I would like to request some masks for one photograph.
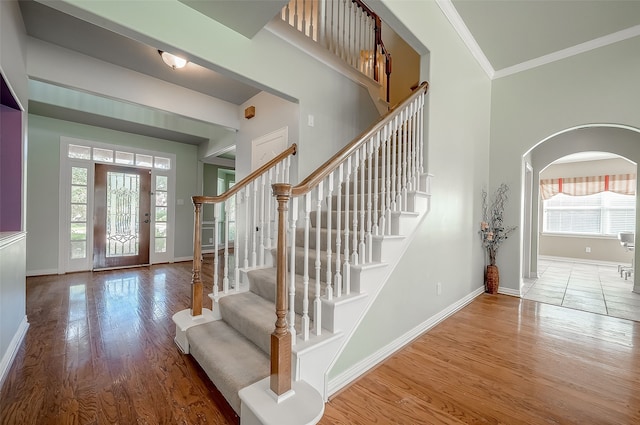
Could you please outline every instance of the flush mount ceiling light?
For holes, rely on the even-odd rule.
[[[163,62],[168,66],[175,70],[182,68],[187,64],[187,60],[174,55],[164,51],[158,50],[158,52],[162,58]]]

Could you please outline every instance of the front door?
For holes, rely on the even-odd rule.
[[[94,197],[94,235],[93,268],[98,269],[149,264],[150,216],[151,171],[147,169],[141,169],[103,164],[95,164]]]

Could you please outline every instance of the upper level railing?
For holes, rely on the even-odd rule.
[[[408,210],[410,192],[427,190],[420,187],[423,170],[423,121],[425,97],[429,85],[425,81],[407,98],[296,186],[285,184],[274,184],[273,191],[278,200],[278,233],[276,263],[277,270],[276,297],[276,330],[272,336],[271,389],[278,395],[290,389],[290,370],[278,371],[278,365],[286,365],[286,359],[291,359],[291,346],[287,343],[295,344],[298,336],[304,340],[322,333],[322,301],[346,296],[351,293],[351,267],[369,264],[375,261],[373,250],[374,238],[393,234],[392,216]],[[302,292],[301,321],[296,330],[296,314],[297,286]],[[302,285],[296,284],[296,275],[302,274]],[[287,221],[291,240],[287,240]],[[303,231],[297,231],[299,225]]]
[[[379,17],[360,0],[291,0],[282,10],[281,19],[308,37],[322,45],[331,52],[359,71],[380,83],[382,90],[381,97],[389,102],[389,88],[391,69],[391,55],[386,49],[382,40],[382,23]]]
[[[263,266],[268,259],[264,253],[275,245],[277,205],[271,193],[271,187],[273,183],[289,182],[289,172],[291,156],[296,154],[297,145],[293,144],[284,151],[237,183],[231,188],[219,196],[193,196],[194,212],[194,250],[192,283],[191,316],[202,315],[203,285],[201,276],[202,264],[202,256],[203,204],[213,204],[213,297],[217,299],[221,294],[229,293],[231,289],[239,292],[240,284],[240,268]],[[228,219],[233,211],[242,216],[241,227],[238,231],[241,235],[232,239]],[[217,224],[224,215],[223,229]],[[232,264],[230,253],[235,258]]]

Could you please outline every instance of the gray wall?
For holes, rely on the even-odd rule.
[[[509,204],[505,213],[507,223],[519,224],[522,215],[523,156],[543,141],[539,148],[547,148],[546,158],[541,161],[548,163],[566,154],[586,150],[612,151],[611,144],[590,140],[582,142],[568,140],[563,137],[550,138],[565,130],[590,124],[621,124],[640,129],[640,54],[640,37],[636,37],[546,65],[496,80],[492,82],[490,165],[490,185],[493,189],[503,181],[511,186],[513,202]],[[521,280],[520,266],[521,262],[522,233],[519,237],[508,239],[498,258],[501,274],[501,285],[519,291]],[[637,163],[640,155],[640,146],[637,139],[624,146],[625,152],[617,152]],[[536,160],[537,149],[531,155]]]
[[[266,92],[261,92],[240,106],[239,111],[241,115],[238,133],[236,139],[236,163],[237,181],[245,177],[251,172],[252,140],[273,132],[284,127],[288,128],[289,145],[300,142],[300,113],[298,104],[275,96]],[[244,118],[244,110],[250,106],[255,106],[256,115],[250,119]],[[293,156],[292,161],[293,172],[292,181],[296,181],[295,177],[296,164],[299,156]],[[307,121],[306,116],[303,121],[306,125]]]
[[[5,244],[7,235],[0,235],[0,296],[0,386],[3,380],[26,329],[26,300],[24,235],[18,235],[18,240]],[[12,1],[0,1],[0,71],[11,88],[22,107],[26,108],[28,97],[25,57],[26,34],[23,26],[18,4]],[[25,129],[27,124],[27,115],[23,113],[23,127],[21,138],[26,147]],[[24,182],[18,181],[14,183],[22,188],[23,198],[23,205],[25,187]],[[27,171],[23,168],[23,174]],[[23,206],[22,211],[27,210]]]
[[[27,270],[29,274],[38,274],[43,271],[57,270],[58,262],[58,246],[59,228],[50,224],[59,222],[58,186],[59,180],[60,136],[63,136],[168,153],[176,154],[176,200],[180,199],[184,201],[183,205],[176,205],[174,257],[179,258],[192,258],[193,246],[193,207],[190,200],[195,191],[199,179],[198,170],[197,146],[195,146],[73,123],[34,115],[29,116],[29,134],[30,154],[28,160],[28,173],[27,178],[30,189],[27,194],[27,205],[46,205],[46,208],[33,207],[28,209],[27,218],[27,250],[29,254],[27,261]]]
[[[154,3],[154,19],[148,19],[148,6],[143,2],[128,2],[126,9],[116,2],[81,2],[74,0],[66,0],[52,5],[89,21],[152,45],[166,45],[189,54],[196,62],[250,83],[270,93],[298,102],[300,121],[306,123],[306,118],[310,113],[316,118],[314,127],[300,126],[298,136],[289,134],[298,141],[302,154],[297,161],[298,175],[307,175],[370,124],[378,115],[365,89],[312,57],[307,53],[292,47],[289,43],[264,28],[250,40],[176,0]],[[173,22],[170,26],[164,25],[168,21]]]
[[[429,50],[431,56],[423,55],[420,79],[430,81],[426,162],[427,170],[435,175],[432,187],[431,209],[404,256],[333,367],[329,372],[329,377],[334,378],[427,321],[439,312],[483,286],[484,255],[478,235],[479,223],[481,219],[481,190],[488,178],[490,82],[434,2],[387,2],[387,7]],[[442,294],[437,296],[436,285],[439,281],[442,285]],[[431,68],[425,65],[430,58]]]

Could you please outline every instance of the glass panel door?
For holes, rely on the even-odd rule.
[[[151,176],[148,170],[102,164],[95,164],[94,211],[96,220],[94,224],[94,269],[149,264],[150,210],[150,196]]]

